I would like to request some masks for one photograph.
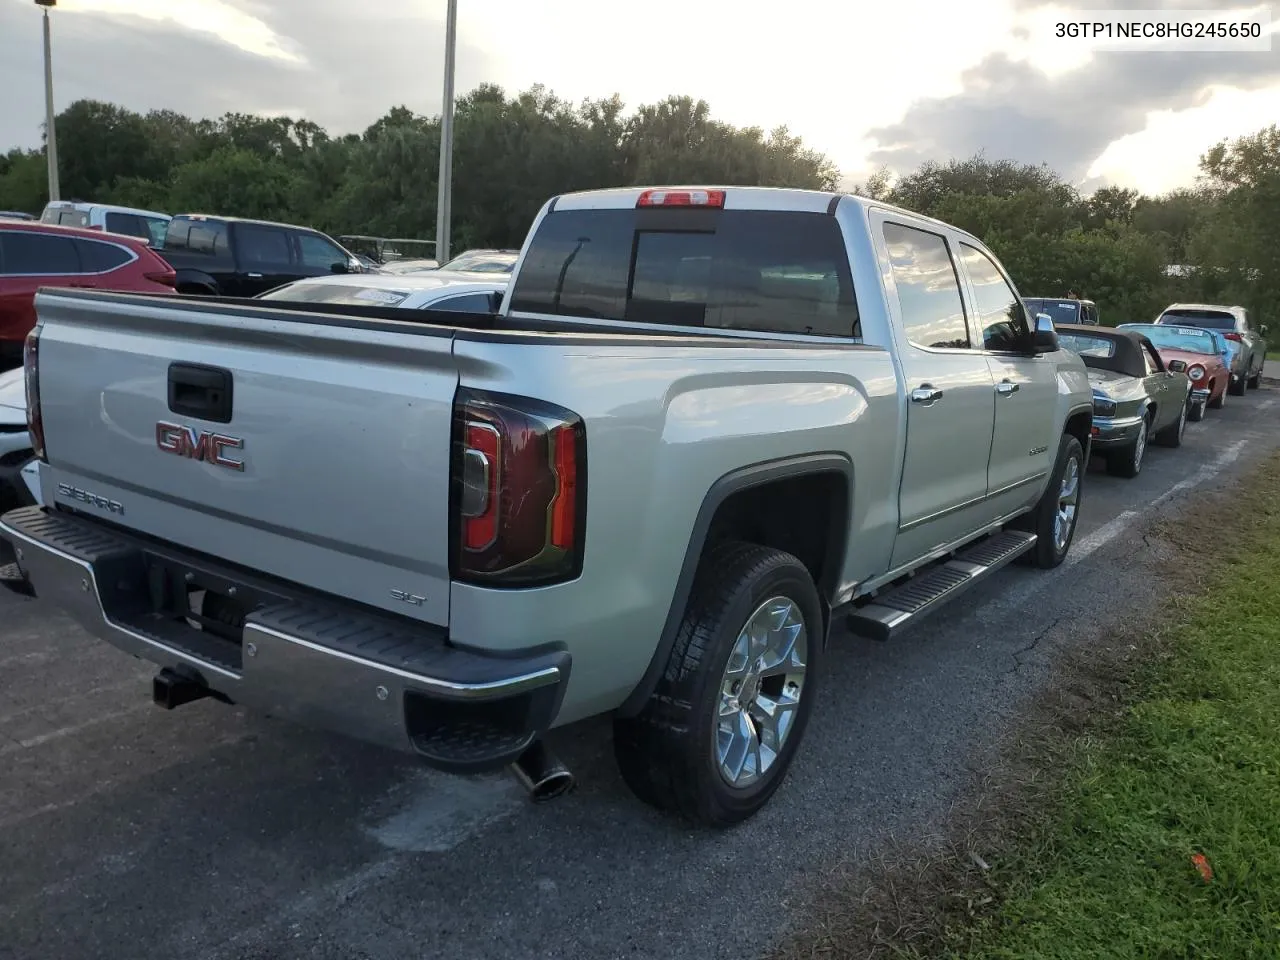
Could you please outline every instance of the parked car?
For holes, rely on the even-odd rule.
[[[382,274],[307,278],[287,284],[261,295],[260,300],[348,306],[368,306],[395,307],[408,310],[451,310],[472,313],[497,313],[507,286],[507,277],[479,280],[473,275],[435,271],[424,275],[390,276]]]
[[[0,503],[16,502],[29,505],[35,501],[21,475],[21,470],[35,458],[27,425],[23,367],[0,372]]]
[[[1205,304],[1175,303],[1166,308],[1155,321],[1156,325],[1170,325],[1184,327],[1197,327],[1220,331],[1227,339],[1241,345],[1243,372],[1233,377],[1229,390],[1233,395],[1244,396],[1247,389],[1256,389],[1260,384],[1267,354],[1266,325],[1255,325],[1246,309],[1240,306],[1232,306]]]
[[[500,314],[427,311],[412,324],[398,306],[341,307],[172,297],[162,302],[80,291],[42,291],[32,340],[29,395],[48,506],[5,514],[0,533],[19,546],[33,587],[108,641],[159,666],[153,696],[168,707],[212,694],[411,752],[438,769],[468,773],[514,763],[535,796],[553,796],[572,780],[541,739],[548,728],[612,713],[615,754],[625,780],[643,800],[710,826],[742,821],[767,803],[793,760],[823,681],[828,626],[838,617],[858,632],[889,639],[1019,556],[1047,569],[1064,561],[1075,533],[1093,406],[1085,364],[1060,348],[1051,324],[1031,325],[1009,276],[981,241],[951,226],[873,201],[812,191],[733,187],[622,189],[556,196],[538,213]]]
[[[0,221],[0,370],[21,364],[23,340],[36,322],[33,300],[37,288],[57,286],[150,293],[173,293],[175,274],[169,264],[143,241],[135,237],[45,224],[32,221]]]
[[[169,226],[165,242],[165,256],[177,271],[177,288],[179,293],[212,296],[252,297],[289,282],[307,277],[364,272],[364,268],[356,257],[325,234],[309,228],[271,222],[190,214],[174,216]]]
[[[431,272],[440,269],[436,259],[403,259],[401,260],[392,260],[382,264],[379,272],[391,275],[405,275]]]
[[[40,219],[45,223],[98,230],[131,236],[148,241],[154,248],[159,249],[163,247],[170,216],[164,213],[116,205],[75,201],[51,201],[45,206]]]
[[[519,256],[519,251],[509,250],[489,250],[478,249],[467,251],[441,265],[439,269],[456,272],[489,273],[511,273]]]
[[[1172,447],[1180,447],[1191,407],[1191,385],[1185,361],[1176,358],[1165,365],[1151,341],[1140,333],[1086,325],[1061,325],[1056,328],[1061,346],[1084,359],[1093,393],[1092,447],[1105,457],[1108,472],[1129,479],[1138,475],[1150,440]]]
[[[0,210],[0,219],[31,221],[36,219],[33,215],[19,211],[14,211]]]
[[[1066,298],[1026,298],[1024,302],[1028,311],[1033,315],[1044,314],[1049,315],[1055,324],[1100,325],[1098,309],[1094,301]]]
[[[1226,341],[1215,331],[1198,328],[1135,323],[1117,325],[1116,330],[1132,331],[1149,339],[1166,365],[1175,360],[1183,361],[1191,384],[1189,420],[1195,422],[1202,420],[1207,406],[1217,410],[1224,406],[1231,377],[1232,352],[1225,346]]]

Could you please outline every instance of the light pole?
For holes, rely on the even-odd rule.
[[[446,45],[440,156],[438,184],[438,206],[435,250],[437,262],[442,265],[449,259],[451,211],[451,195],[454,101],[454,83],[456,34],[457,0],[448,0],[446,28]]]
[[[46,147],[48,171],[48,189],[50,201],[58,201],[60,197],[53,98],[49,9],[56,5],[56,0],[35,0],[35,3],[43,8],[43,43],[46,113]]]

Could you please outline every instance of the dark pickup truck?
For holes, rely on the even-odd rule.
[[[251,297],[297,279],[334,273],[364,272],[359,261],[349,252],[325,234],[309,228],[263,221],[184,214],[173,217],[169,224],[162,253],[176,272],[176,290],[185,294]]]

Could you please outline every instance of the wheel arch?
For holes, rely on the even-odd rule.
[[[617,715],[626,717],[638,714],[657,684],[672,649],[704,550],[713,540],[713,529],[722,509],[733,504],[734,498],[794,482],[827,478],[830,485],[826,507],[832,511],[821,558],[821,573],[816,582],[828,628],[830,620],[830,605],[847,553],[849,524],[854,494],[854,466],[847,455],[832,452],[803,455],[758,463],[733,470],[716,480],[703,497],[684,555],[675,589],[659,640],[643,677],[617,710]]]

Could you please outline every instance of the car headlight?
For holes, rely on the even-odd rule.
[[[1187,371],[1187,375],[1193,382],[1201,380],[1205,375],[1205,368],[1202,366],[1197,364],[1190,367]]]
[[[1093,401],[1093,411],[1096,416],[1107,417],[1112,417],[1116,412],[1117,406],[1114,401],[1102,398],[1095,397]]]

